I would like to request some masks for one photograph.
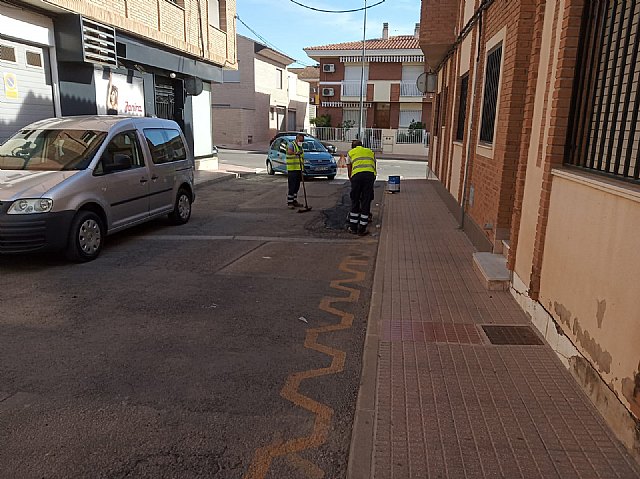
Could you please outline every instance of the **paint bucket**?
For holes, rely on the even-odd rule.
[[[388,179],[388,185],[387,190],[392,193],[399,192],[400,190],[400,176],[389,176]]]

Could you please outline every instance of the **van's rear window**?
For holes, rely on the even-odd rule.
[[[48,171],[79,170],[87,168],[96,151],[106,137],[106,132],[89,130],[45,129],[26,129],[19,132],[0,146],[0,170],[37,170]]]

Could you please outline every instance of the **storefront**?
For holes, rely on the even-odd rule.
[[[210,156],[213,148],[211,121],[211,83],[222,83],[222,71],[220,67],[202,62],[123,34],[108,26],[102,25],[77,15],[65,15],[55,19],[55,34],[60,75],[60,102],[63,115],[94,114],[116,114],[136,116],[155,116],[174,120],[181,126],[192,150],[197,158]]]

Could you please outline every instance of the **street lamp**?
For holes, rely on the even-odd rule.
[[[367,4],[367,0],[364,0],[364,17],[363,30],[362,53],[362,67],[361,71],[360,94],[359,121],[358,132],[358,138],[363,141],[364,131],[363,125],[364,101],[364,82],[365,60],[365,52],[366,30]]]

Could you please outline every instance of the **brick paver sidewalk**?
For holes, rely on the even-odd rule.
[[[640,478],[640,468],[613,435],[579,386],[547,345],[495,345],[490,342],[482,325],[527,325],[531,324],[508,292],[486,292],[472,269],[472,247],[429,181],[403,181],[400,193],[386,196],[365,358],[363,386],[359,396],[349,475],[350,479],[474,478]]]

